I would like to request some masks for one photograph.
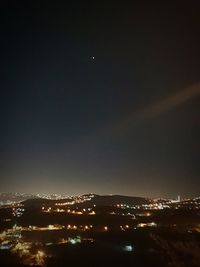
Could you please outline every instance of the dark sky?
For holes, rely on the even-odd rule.
[[[0,8],[1,28],[0,77],[0,190],[4,191],[61,193],[74,194],[93,192],[103,194],[111,193],[146,196],[180,196],[199,195],[200,181],[199,177],[200,169],[200,49],[200,1],[105,1],[65,1],[65,3],[29,0],[30,1],[1,1]]]

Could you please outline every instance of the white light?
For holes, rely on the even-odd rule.
[[[77,243],[75,239],[70,239],[69,242],[74,245],[75,244]]]
[[[131,245],[128,245],[124,246],[124,251],[128,252],[132,252],[133,250],[133,246]]]

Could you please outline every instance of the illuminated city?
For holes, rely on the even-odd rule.
[[[57,252],[63,248],[67,251],[74,246],[78,248],[85,247],[91,250],[96,249],[104,242],[108,242],[110,251],[122,254],[130,253],[134,259],[136,251],[139,249],[150,257],[154,257],[158,254],[162,255],[161,251],[157,249],[152,250],[152,247],[156,247],[156,243],[164,233],[172,234],[176,232],[191,239],[200,237],[200,198],[184,199],[179,197],[172,199],[152,199],[121,196],[114,195],[104,196],[92,194],[64,198],[46,195],[45,197],[37,195],[33,198],[17,202],[11,200],[20,194],[7,194],[7,199],[5,203],[0,206],[1,219],[0,250],[0,255],[5,251],[9,251],[14,258],[14,255],[23,266],[44,266],[58,256],[53,251],[57,246]],[[140,239],[147,239],[150,244],[143,248],[140,248]],[[6,193],[1,193],[0,198],[6,198]],[[159,265],[159,261],[154,263]],[[187,218],[184,216],[187,212]],[[119,238],[113,238],[117,235]]]

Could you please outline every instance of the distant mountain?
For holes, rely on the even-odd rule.
[[[68,202],[72,202],[72,199],[62,199],[58,200],[52,199],[36,198],[34,199],[28,199],[22,202],[23,205],[27,207],[41,207],[42,205],[47,206],[55,205],[58,201],[59,203]]]
[[[92,205],[93,204],[102,206],[103,205],[115,205],[120,204],[135,205],[139,205],[146,204],[150,202],[149,199],[148,199],[141,197],[124,196],[122,195],[102,195],[104,196],[99,195],[95,195],[91,200]]]
[[[76,206],[80,206],[84,207],[85,206],[94,206],[92,205],[101,206],[108,206],[120,204],[133,205],[139,205],[146,204],[150,203],[150,200],[145,198],[139,197],[126,196],[118,195],[92,195],[92,196],[88,194],[89,195],[85,195],[77,197],[57,200],[47,199],[40,199],[42,198],[36,199],[30,199],[23,201],[23,204],[28,207],[29,206],[35,207],[43,205],[48,206],[54,205],[59,202],[60,203],[67,203],[65,202],[71,203],[73,202]]]

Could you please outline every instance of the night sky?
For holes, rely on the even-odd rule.
[[[12,191],[34,193],[55,193],[78,194],[92,192],[102,194],[121,194],[151,197],[164,196],[199,196],[200,180],[200,57],[200,4],[198,0],[186,1],[105,1],[65,1],[65,3],[29,0],[30,1],[2,1],[0,5],[0,29],[1,39],[0,68],[0,191]]]

